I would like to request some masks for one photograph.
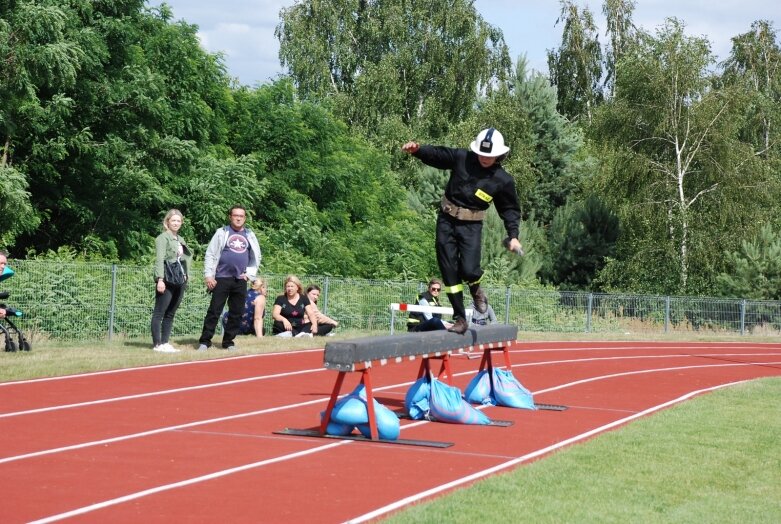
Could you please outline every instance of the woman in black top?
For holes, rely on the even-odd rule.
[[[307,336],[312,336],[318,331],[317,318],[316,312],[307,297],[303,292],[303,287],[299,279],[295,275],[290,275],[285,279],[284,293],[276,298],[272,311],[273,322],[272,331],[273,335],[286,337]],[[304,322],[305,313],[311,322]]]

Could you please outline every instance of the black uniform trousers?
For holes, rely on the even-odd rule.
[[[228,314],[223,335],[222,344],[223,349],[229,347],[239,332],[241,317],[244,311],[247,292],[247,281],[242,278],[216,278],[216,285],[212,291],[210,303],[204,321],[199,343],[210,347],[212,338],[226,301],[228,305]]]
[[[471,292],[479,287],[479,282],[483,274],[480,264],[481,254],[482,228],[482,221],[465,221],[454,218],[440,211],[437,221],[436,232],[436,251],[438,264],[445,287],[450,288],[468,282]],[[454,311],[454,318],[465,318],[465,309],[462,291],[453,292],[448,289],[447,294]]]

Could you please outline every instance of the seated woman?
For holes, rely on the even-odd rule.
[[[263,337],[263,326],[267,296],[267,285],[265,280],[258,278],[252,284],[247,294],[244,311],[240,320],[239,334],[244,335],[254,335],[259,338]],[[223,330],[224,329],[228,313],[224,312],[222,319]]]
[[[276,298],[272,311],[273,322],[272,331],[273,335],[285,337],[312,336],[318,332],[317,315],[309,300],[303,292],[303,288],[299,279],[295,275],[290,275],[285,279],[284,293]],[[305,323],[304,316],[308,317],[309,321]]]
[[[317,332],[313,332],[315,336],[326,336],[336,327],[340,324],[335,320],[322,313],[317,305],[321,291],[320,287],[314,284],[307,286],[306,292],[307,297],[315,312],[318,327]],[[309,322],[309,316],[305,315],[304,323]]]

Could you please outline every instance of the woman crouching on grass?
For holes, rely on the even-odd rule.
[[[314,336],[318,330],[317,315],[309,300],[303,291],[303,287],[299,279],[295,275],[290,275],[285,279],[284,293],[276,298],[272,311],[273,324],[272,329],[273,335],[284,337]],[[305,321],[306,315],[311,322]]]

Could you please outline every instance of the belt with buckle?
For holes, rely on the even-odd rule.
[[[441,202],[441,208],[443,212],[450,216],[459,220],[468,221],[483,221],[486,215],[486,210],[474,210],[457,206],[447,199],[447,197],[443,195]]]

